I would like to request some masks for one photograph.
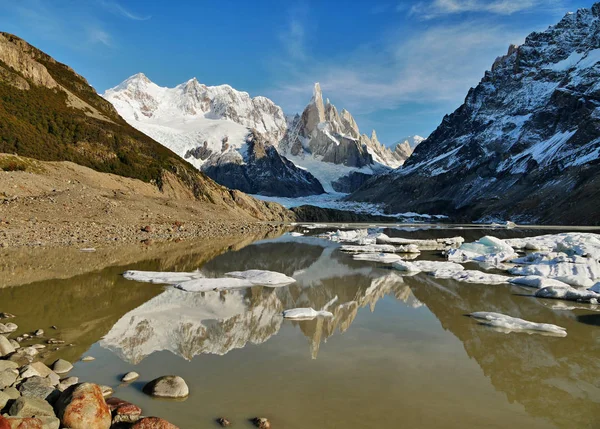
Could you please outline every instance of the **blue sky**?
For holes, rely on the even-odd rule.
[[[323,1],[173,0],[169,1],[137,0],[0,0],[0,30],[14,33],[70,66],[86,78],[100,93],[139,71],[161,86],[173,86],[194,77],[208,85],[227,84],[251,94],[268,96],[290,113],[301,111],[311,97],[313,82],[320,82],[325,96],[340,109],[347,108],[356,118],[363,133],[375,128],[382,142],[390,144],[402,137],[414,134],[426,136],[438,125],[445,114],[451,112],[461,104],[469,88],[475,86],[496,57],[505,53],[510,43],[521,43],[529,32],[542,30],[556,22],[567,12],[593,5],[593,0],[386,0]]]

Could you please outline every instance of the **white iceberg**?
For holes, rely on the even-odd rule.
[[[590,290],[586,290],[576,289],[567,285],[568,286],[551,286],[540,289],[536,291],[535,296],[541,298],[557,299],[569,301],[582,302],[593,304],[600,304],[600,294]]]
[[[482,324],[511,331],[536,331],[548,333],[560,336],[566,336],[567,333],[565,328],[552,324],[532,322],[502,314],[493,312],[475,312],[468,315]]]
[[[492,236],[485,236],[474,242],[461,245],[458,249],[451,249],[446,252],[447,259],[451,261],[460,262],[474,261],[483,263],[494,267],[499,266],[504,262],[515,258],[518,256],[511,246],[502,240]]]
[[[421,272],[431,273],[429,272],[456,272],[464,270],[464,266],[452,262],[442,261],[431,261],[423,260],[411,262],[402,260],[392,263],[392,265],[396,270],[416,273]]]
[[[341,246],[341,250],[345,252],[352,253],[395,253],[397,249],[394,245],[390,245],[366,244],[368,245],[345,245]]]
[[[291,231],[290,236],[295,237],[299,237],[304,235],[303,233],[297,232],[292,232]]]
[[[199,279],[186,281],[174,285],[175,288],[189,292],[206,292],[245,288],[255,286],[257,286],[247,279],[227,278],[201,278]]]
[[[410,245],[414,245],[420,250],[444,250],[450,247],[456,247],[461,245],[464,241],[464,237],[455,237],[435,239],[418,239],[402,238],[390,237],[383,233],[381,233],[376,236],[377,244],[384,244],[403,245],[405,246]]]
[[[541,276],[532,275],[528,276],[510,277],[509,282],[514,284],[521,285],[533,288],[539,289],[551,286],[565,287],[569,287],[569,285],[565,283],[558,280],[546,278]]]
[[[284,318],[288,319],[303,320],[311,320],[318,317],[325,317],[329,318],[334,316],[330,311],[317,311],[312,308],[296,308],[294,309],[286,310],[282,313]]]
[[[597,261],[591,258],[571,257],[563,255],[550,259],[538,259],[539,263],[530,263],[525,265],[512,268],[508,271],[513,275],[526,276],[533,275],[556,279],[565,283],[578,287],[592,287],[600,276],[600,266]]]
[[[200,271],[192,272],[164,272],[142,271],[130,270],[123,273],[123,278],[136,281],[158,284],[175,284],[206,277]]]
[[[241,271],[229,272],[225,274],[228,277],[247,280],[254,285],[261,285],[275,287],[288,285],[295,282],[296,280],[281,273],[265,270],[249,270],[245,271]]]
[[[388,263],[390,264],[402,260],[401,256],[391,253],[361,253],[353,255],[353,259],[356,260],[368,261],[384,263]]]
[[[518,249],[533,250],[540,250],[560,252],[564,252],[568,254],[591,257],[596,260],[600,259],[600,235],[592,233],[575,232],[568,233],[545,235],[534,237],[510,239],[505,241],[514,248]]]
[[[440,269],[430,273],[433,277],[450,279],[461,282],[483,284],[505,284],[509,282],[510,277],[496,274],[492,274],[475,270],[465,270],[455,271],[444,269]]]

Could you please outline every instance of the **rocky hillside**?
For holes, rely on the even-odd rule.
[[[446,117],[427,140],[420,144],[404,166],[395,172],[370,181],[350,197],[354,200],[384,202],[392,212],[414,211],[451,215],[470,222],[479,219],[509,219],[519,222],[574,224],[599,224],[600,215],[600,83],[600,2],[590,8],[567,14],[559,23],[542,32],[530,34],[523,45],[510,47],[507,54],[497,59],[476,88],[470,90],[463,105]]]
[[[132,127],[122,119],[111,104],[98,95],[85,79],[66,66],[17,37],[6,33],[0,33],[0,152],[11,153],[47,161],[71,161],[98,171],[137,179],[155,184],[159,188],[181,188],[187,190],[181,194],[203,202],[227,207],[227,210],[239,208],[235,200],[240,198],[199,172],[168,149]],[[263,203],[253,202],[254,209],[248,215],[261,218],[271,218],[273,214],[272,208]]]

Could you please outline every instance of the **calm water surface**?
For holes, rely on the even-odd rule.
[[[147,414],[160,416],[185,429],[215,427],[214,418],[226,415],[238,428],[251,427],[248,418],[267,415],[275,429],[338,428],[600,428],[600,314],[594,306],[572,305],[532,298],[532,290],[513,286],[473,285],[421,275],[407,276],[382,264],[358,261],[339,251],[337,244],[314,237],[283,237],[259,241],[245,247],[215,250],[189,248],[177,257],[170,251],[141,262],[95,270],[69,278],[53,279],[0,289],[0,310],[17,314],[18,333],[43,328],[50,335],[73,344],[56,351],[48,350],[44,357],[48,364],[59,356],[75,362],[86,354],[97,358],[92,362],[77,362],[71,375],[114,387],[116,396],[139,404]],[[126,281],[120,275],[126,269],[189,271],[199,269],[213,277],[232,270],[265,269],[282,272],[297,279],[296,285],[275,289],[259,287],[225,293],[188,293],[167,287]],[[523,333],[503,333],[480,325],[463,315],[475,311],[495,311],[539,322],[553,323],[567,328],[568,336],[563,338]],[[165,374],[178,374],[186,380],[192,393],[186,401],[153,400],[140,392],[145,382]],[[437,229],[384,230],[390,236],[428,238],[461,235],[471,241],[490,233],[481,229]],[[329,303],[334,319],[293,322],[281,319],[282,309],[297,307],[323,308]],[[516,229],[491,231],[499,237],[540,235],[549,231]],[[141,380],[130,385],[120,385],[120,376],[131,369],[141,373]],[[419,258],[441,258],[436,253],[423,253]]]

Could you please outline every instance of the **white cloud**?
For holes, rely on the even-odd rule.
[[[382,109],[394,109],[401,105],[415,102],[458,106],[465,96],[469,88],[476,85],[497,56],[505,53],[509,44],[522,42],[525,34],[517,33],[504,26],[470,22],[448,26],[432,26],[421,32],[410,35],[399,33],[380,45],[374,46],[363,46],[343,56],[324,60],[313,59],[302,67],[289,67],[284,71],[288,78],[269,95],[287,111],[299,111],[308,101],[312,93],[313,82],[319,81],[326,96],[340,107],[344,107],[356,114],[366,114]]]
[[[111,36],[105,31],[100,28],[96,27],[88,27],[87,30],[89,41],[93,44],[100,43],[106,46],[111,46]]]
[[[133,20],[139,21],[143,21],[151,19],[151,16],[144,16],[135,14],[131,12],[124,7],[122,5],[115,1],[104,0],[100,0],[100,4],[107,10],[114,14]]]
[[[482,12],[503,15],[510,15],[519,12],[528,10],[538,6],[547,6],[555,2],[555,0],[433,0],[431,1],[423,1],[413,5],[410,10],[410,14],[419,16],[424,19],[431,19],[445,15],[469,12]]]

